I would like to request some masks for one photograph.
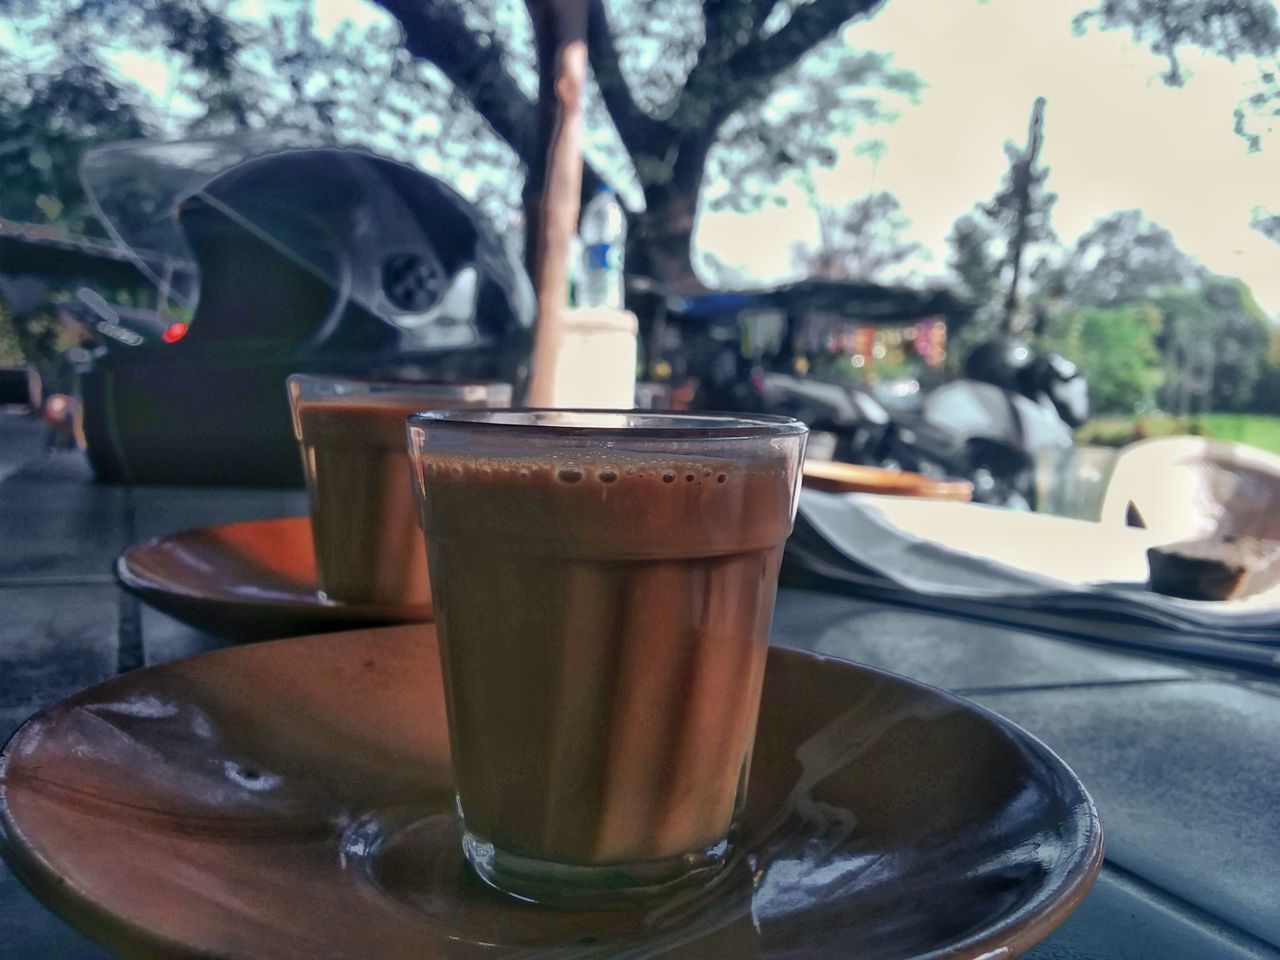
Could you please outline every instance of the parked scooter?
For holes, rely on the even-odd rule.
[[[973,482],[975,501],[1031,510],[1035,505],[1035,462],[1044,451],[1071,447],[1073,430],[1088,418],[1087,380],[1074,364],[1056,353],[1037,353],[1017,338],[1001,338],[978,346],[966,361],[964,377],[947,383],[924,395],[915,406],[895,405],[891,411],[863,389],[775,374],[765,377],[765,408],[803,418],[814,429],[836,435],[835,458],[849,462],[895,467],[933,476],[956,476]]]
[[[761,410],[794,417],[807,423],[814,435],[827,434],[835,439],[830,458],[847,462],[876,465],[894,456],[891,437],[894,431],[894,422],[888,410],[871,394],[856,387],[778,373],[768,373],[763,376]]]

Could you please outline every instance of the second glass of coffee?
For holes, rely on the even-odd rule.
[[[481,382],[458,383],[373,381],[314,374],[294,374],[288,378],[288,391],[307,484],[319,584],[323,599],[353,605],[406,605],[431,607],[431,597],[422,531],[419,524],[404,441],[406,419],[411,413],[448,407],[509,407],[512,392],[509,384]]]
[[[615,905],[619,899],[706,880],[725,864],[746,788],[782,547],[792,527],[806,427],[786,418],[514,410],[510,411],[442,411],[410,417],[409,435],[428,546],[465,856],[483,879],[504,891],[536,902]]]

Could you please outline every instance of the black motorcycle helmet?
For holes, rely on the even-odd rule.
[[[262,247],[330,291],[334,300],[320,324],[310,317],[295,321],[298,340],[320,350],[381,352],[494,351],[508,345],[518,355],[527,345],[520,333],[533,327],[534,299],[525,271],[495,231],[473,206],[440,180],[402,164],[362,152],[342,149],[290,150],[247,161],[214,178],[179,205],[179,221],[201,265],[201,297],[189,342],[256,335],[240,308],[225,308],[222,300],[252,300],[247,278],[208,276],[221,266],[211,247]],[[217,325],[200,324],[201,314],[217,312]],[[277,317],[273,337],[284,333]]]
[[[1033,399],[1042,394],[1049,397],[1064,422],[1071,427],[1078,427],[1087,420],[1089,410],[1086,380],[1077,365],[1057,352],[1036,352],[1024,341],[1014,336],[1005,335],[978,345],[966,359],[964,371],[966,377],[997,386],[1005,390],[1022,394]]]
[[[991,384],[1012,391],[1021,391],[1027,370],[1031,369],[1036,355],[1027,343],[1016,336],[1003,335],[980,344],[973,349],[965,361],[964,374],[967,378]]]
[[[153,182],[179,202],[155,205],[175,227],[170,247],[199,266],[199,293],[175,304],[194,311],[180,335],[131,350],[111,350],[85,378],[89,455],[100,479],[185,483],[300,484],[301,475],[283,382],[289,373],[310,372],[406,379],[489,379],[520,383],[528,358],[536,303],[524,268],[479,211],[441,181],[411,167],[360,151],[334,148],[263,150],[264,144],[216,141],[126,146],[93,158],[92,181],[112,197],[130,197],[140,183]],[[159,216],[147,225],[150,237],[165,239]]]
[[[1062,420],[1070,427],[1077,428],[1087,421],[1089,414],[1088,388],[1086,378],[1074,362],[1055,352],[1047,352],[1038,356],[1034,364],[1035,376],[1040,387],[1050,399]]]

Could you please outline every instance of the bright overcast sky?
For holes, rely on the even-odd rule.
[[[1137,208],[1170,230],[1180,246],[1215,271],[1245,278],[1265,310],[1280,317],[1280,247],[1249,228],[1251,209],[1260,205],[1280,212],[1280,130],[1271,136],[1260,153],[1248,154],[1246,143],[1232,132],[1233,112],[1255,74],[1248,65],[1185,54],[1194,76],[1183,89],[1170,89],[1159,80],[1166,63],[1137,47],[1121,32],[1073,35],[1070,18],[1086,4],[1080,0],[890,0],[875,18],[848,28],[845,39],[856,46],[892,51],[897,65],[915,70],[928,85],[916,105],[904,108],[898,121],[878,131],[889,148],[877,165],[848,151],[834,170],[818,177],[824,202],[838,204],[876,190],[893,191],[914,223],[910,234],[933,252],[927,272],[940,272],[945,264],[945,237],[956,217],[993,193],[1006,166],[1003,141],[1024,142],[1031,105],[1036,95],[1047,97],[1044,161],[1051,169],[1049,187],[1060,195],[1053,222],[1063,242],[1070,245],[1095,220],[1118,209]],[[759,275],[788,270],[792,239],[815,233],[813,215],[801,203],[760,214],[755,228],[732,216],[707,216],[702,223],[700,241],[727,262]]]

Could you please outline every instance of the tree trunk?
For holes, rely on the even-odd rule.
[[[660,184],[642,172],[647,211],[634,220],[627,272],[638,271],[637,285],[694,293],[705,289],[692,270],[692,232],[706,160],[719,128],[732,113],[768,94],[772,84],[812,49],[835,34],[845,24],[880,7],[885,0],[816,0],[794,5],[787,23],[766,35],[762,28],[777,0],[736,0],[703,4],[708,23],[705,43],[686,80],[673,115],[660,118],[645,114],[627,88],[603,3],[598,0],[577,0],[589,7],[587,29],[593,32],[592,64],[608,111],[636,168],[670,166]],[[406,47],[414,56],[434,63],[528,166],[533,187],[523,197],[529,238],[539,231],[534,195],[542,183],[532,108],[507,71],[500,39],[475,34],[457,0],[372,0],[394,16],[404,30]],[[591,192],[600,180],[589,167],[584,170],[583,189]],[[535,21],[543,4],[555,5],[561,0],[526,0]],[[536,256],[536,243],[529,245],[530,256]]]
[[[663,198],[658,205],[650,201],[647,209],[634,219],[634,227],[628,247],[627,273],[667,294],[690,296],[703,292],[705,288],[694,272],[692,257],[692,237],[697,201],[697,194],[674,194]]]
[[[671,152],[676,158],[668,178],[662,183],[645,185],[646,210],[637,218],[633,244],[629,244],[629,270],[657,285],[667,293],[679,296],[691,296],[706,292],[707,288],[694,272],[692,250],[698,203],[705,174],[708,156],[715,142],[719,128],[732,112],[724,110],[708,118],[696,133],[689,134],[676,141]]]
[[[1011,277],[1004,304],[1004,332],[1011,335],[1021,332],[1021,322],[1018,315],[1022,263],[1028,236],[1028,220],[1030,215],[1035,168],[1043,141],[1043,115],[1046,101],[1044,97],[1038,97],[1035,101],[1029,126],[1027,147],[1014,174],[1018,192],[1018,204],[1016,226],[1010,242],[1007,257],[1011,270]]]

